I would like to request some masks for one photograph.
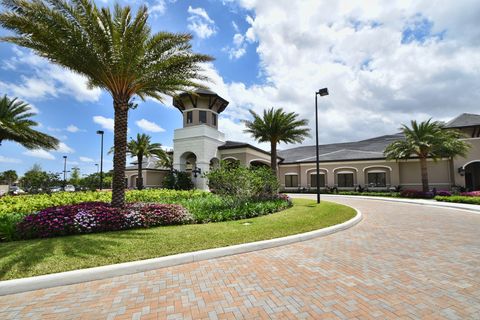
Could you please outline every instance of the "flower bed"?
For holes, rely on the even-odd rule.
[[[100,202],[89,202],[80,204],[52,207],[40,211],[40,212],[28,215],[22,221],[17,224],[16,235],[19,239],[42,238],[87,233],[122,230],[136,228],[189,223],[193,220],[192,216],[180,205],[168,204],[142,204],[140,203],[130,204],[121,209],[112,207],[109,204]]]
[[[60,236],[71,234],[108,231],[173,224],[190,223],[202,223],[224,221],[255,217],[280,211],[291,206],[289,199],[279,195],[261,199],[249,199],[240,201],[234,197],[225,196],[221,197],[207,192],[195,191],[159,190],[128,191],[126,196],[128,204],[122,210],[110,207],[106,202],[110,200],[111,192],[93,192],[61,193],[46,195],[8,196],[0,198],[0,241],[38,237]]]

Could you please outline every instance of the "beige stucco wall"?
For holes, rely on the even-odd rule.
[[[436,162],[429,160],[428,163],[428,175],[430,188],[436,188],[439,190],[443,189],[446,190],[451,188],[452,182],[451,165],[449,160],[444,159]],[[400,167],[400,179],[403,189],[422,189],[420,165],[418,160],[410,160],[408,161],[403,161],[399,163]]]
[[[469,143],[471,147],[468,153],[467,157],[457,157],[453,160],[452,171],[454,183],[456,185],[465,186],[465,177],[461,175],[458,171],[458,169],[476,161],[480,161],[480,138],[469,138],[464,140]]]
[[[163,183],[164,176],[168,173],[165,171],[161,171],[143,170],[142,174],[144,181],[144,186],[147,187],[161,187]],[[126,171],[125,176],[128,180],[128,184],[126,185],[130,188],[135,188],[136,184],[135,180],[137,176],[137,171]]]
[[[219,153],[222,161],[228,158],[233,158],[240,161],[240,165],[245,166],[249,166],[251,161],[257,161],[262,162],[269,165],[270,163],[270,156],[262,152],[245,147],[246,148],[239,148],[219,150]]]

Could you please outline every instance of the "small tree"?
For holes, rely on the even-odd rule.
[[[32,193],[43,192],[50,193],[50,188],[59,185],[61,182],[60,177],[58,173],[47,172],[43,171],[39,165],[35,164],[29,171],[25,172],[24,176],[21,179],[21,183],[22,187]]]
[[[12,185],[18,178],[18,176],[15,170],[9,170],[2,172],[0,175],[0,181],[1,181],[9,185]]]
[[[309,121],[302,119],[298,119],[299,115],[293,112],[287,113],[282,108],[276,109],[272,108],[268,110],[264,110],[262,117],[253,111],[249,110],[253,117],[253,121],[244,121],[246,128],[245,132],[250,133],[254,138],[260,142],[270,142],[271,150],[271,168],[276,174],[277,166],[277,146],[279,142],[288,143],[299,143],[303,141],[305,137],[308,137],[310,129],[306,127]]]
[[[71,170],[71,174],[70,176],[69,183],[75,186],[79,186],[80,184],[81,178],[80,173],[80,169],[77,167],[73,167]]]
[[[422,187],[424,193],[429,191],[427,159],[431,158],[435,161],[443,157],[452,158],[456,156],[465,156],[470,146],[467,142],[458,139],[464,137],[462,133],[456,130],[446,129],[442,123],[438,122],[432,122],[431,119],[418,123],[415,120],[411,121],[411,128],[403,124],[401,130],[404,135],[405,139],[396,141],[387,146],[384,153],[388,160],[394,160],[409,159],[412,157],[418,157],[420,163]]]

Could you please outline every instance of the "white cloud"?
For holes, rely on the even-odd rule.
[[[49,152],[45,150],[41,149],[36,149],[32,150],[28,150],[22,153],[24,154],[24,155],[32,157],[39,158],[47,160],[55,160],[55,156],[53,155]]]
[[[188,29],[196,34],[200,39],[205,39],[210,37],[216,33],[216,26],[214,20],[211,19],[205,9],[201,8],[193,8],[189,5],[188,12],[190,15],[188,18],[189,23],[187,26]]]
[[[60,142],[58,148],[57,147],[56,152],[63,153],[73,153],[76,151],[63,142]]]
[[[288,0],[244,0],[240,4],[254,12],[246,18],[250,26],[245,34],[241,34],[232,43],[255,43],[260,62],[261,82],[249,85],[239,82],[225,83],[212,65],[207,65],[207,73],[215,81],[210,88],[231,102],[223,115],[238,125],[240,119],[250,118],[246,110],[251,108],[259,112],[266,108],[279,107],[299,113],[301,118],[310,119],[310,128],[314,129],[314,92],[323,87],[329,87],[330,96],[319,98],[320,141],[324,143],[356,140],[395,132],[401,123],[406,123],[411,119],[424,119],[430,117],[438,119],[451,118],[462,112],[478,113],[480,69],[480,26],[477,22],[480,3],[468,0],[431,7],[428,2],[392,1],[387,3],[378,0],[342,2],[336,5],[323,1],[296,2],[293,6]],[[414,41],[402,42],[403,31],[412,24],[412,17],[419,15],[431,23],[431,30],[421,38],[415,33]],[[243,138],[237,127],[225,126],[219,120],[219,124],[226,134]],[[312,143],[314,139],[310,138],[304,143]]]
[[[222,50],[228,53],[230,59],[238,59],[243,56],[246,52],[246,47],[245,38],[242,34],[238,33],[236,33],[233,37],[233,45],[227,47]]]
[[[86,79],[82,76],[53,64],[29,51],[13,48],[14,56],[7,60],[3,60],[4,68],[15,70],[19,66],[27,66],[32,68],[34,72],[34,76],[21,76],[21,84],[0,82],[0,91],[4,91],[15,96],[23,97],[21,99],[32,99],[40,100],[49,97],[56,97],[60,94],[69,95],[78,101],[83,102],[91,102],[98,101],[102,91],[98,88],[89,89]]]
[[[167,7],[165,1],[166,0],[156,0],[153,5],[149,6],[149,13],[153,15],[154,16],[159,15],[163,15],[166,11]]]
[[[67,125],[66,131],[73,133],[75,133],[80,131],[82,130],[77,127],[78,126],[73,125],[69,125],[68,127]]]
[[[93,119],[94,122],[100,125],[101,125],[102,128],[112,131],[114,131],[114,119],[101,116],[94,116]]]
[[[21,163],[21,160],[20,159],[12,158],[7,157],[3,156],[0,155],[0,163]]]
[[[90,162],[95,162],[95,160],[91,158],[82,156],[80,156],[79,159],[80,161],[85,162],[92,163]]]
[[[137,126],[144,130],[144,131],[155,132],[164,132],[165,130],[157,124],[153,122],[149,121],[145,119],[142,119],[135,122]]]

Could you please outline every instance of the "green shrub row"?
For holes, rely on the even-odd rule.
[[[475,204],[480,205],[480,197],[464,196],[458,196],[455,195],[451,196],[436,196],[434,199],[438,201],[447,202],[463,203],[470,204]]]
[[[369,196],[388,197],[399,197],[399,193],[397,192],[367,192],[349,191],[339,191],[338,194],[341,195],[350,195]]]

